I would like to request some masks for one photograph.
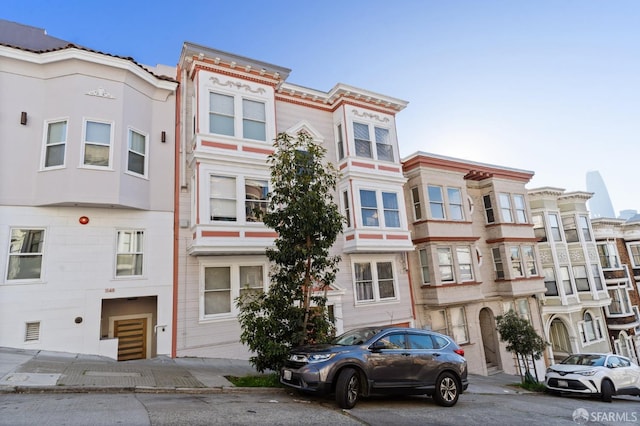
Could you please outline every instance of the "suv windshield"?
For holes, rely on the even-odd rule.
[[[332,342],[332,344],[346,346],[354,345],[358,345],[362,344],[368,340],[374,335],[381,331],[383,328],[366,328],[364,329],[357,329],[349,331],[341,335],[336,337]]]
[[[605,356],[601,355],[573,355],[560,362],[563,364],[575,365],[596,366],[604,366]]]

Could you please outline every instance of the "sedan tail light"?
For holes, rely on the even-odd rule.
[[[455,353],[461,356],[464,356],[465,353],[463,349],[462,349],[459,348],[454,350]]]

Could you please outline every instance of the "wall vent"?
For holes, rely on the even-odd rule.
[[[27,322],[26,324],[25,341],[38,341],[40,338],[40,322]]]

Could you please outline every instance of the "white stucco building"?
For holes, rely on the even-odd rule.
[[[171,77],[176,70],[148,69],[131,60],[87,49],[46,35],[44,30],[0,20],[0,226],[0,346],[96,354],[122,359],[150,357],[171,352],[171,329],[173,286],[173,262],[175,93],[178,83]]]

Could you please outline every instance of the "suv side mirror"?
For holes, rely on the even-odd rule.
[[[378,340],[371,345],[369,349],[374,352],[380,352],[381,350],[386,348],[386,346],[384,342],[380,340]]]

